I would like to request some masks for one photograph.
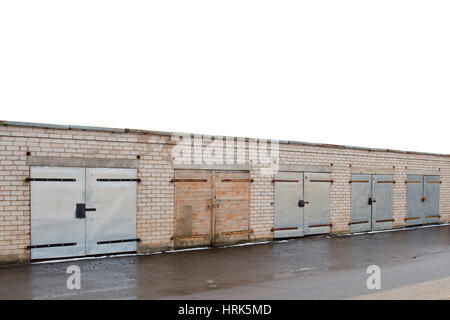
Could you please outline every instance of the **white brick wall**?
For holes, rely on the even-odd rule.
[[[174,235],[174,185],[170,181],[174,176],[171,155],[173,144],[168,136],[142,132],[130,132],[120,133],[97,131],[70,130],[29,127],[0,126],[0,263],[29,261],[29,252],[26,248],[30,242],[30,195],[29,184],[24,181],[29,175],[29,166],[27,166],[27,151],[31,152],[31,156],[67,158],[134,159],[139,155],[138,177],[143,181],[138,184],[137,207],[137,235],[142,240],[139,244],[139,251],[144,252],[163,250],[173,247],[173,241],[169,239]],[[403,227],[406,214],[406,169],[433,170],[441,170],[441,189],[440,208],[441,222],[450,222],[450,157],[441,156],[347,149],[296,144],[280,144],[280,164],[288,164],[320,166],[330,166],[332,170],[331,176],[334,182],[331,186],[330,200],[332,233],[349,232],[350,206],[350,189],[351,167],[366,168],[394,168],[394,180],[399,182],[394,185],[394,227]],[[250,207],[251,217],[250,228],[255,231],[251,236],[254,241],[272,238],[274,192],[273,177],[259,175],[259,166],[254,166],[250,176],[254,179],[251,188],[251,202]],[[248,158],[248,149],[245,155],[239,154],[238,159]]]

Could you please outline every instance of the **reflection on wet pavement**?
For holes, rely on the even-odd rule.
[[[450,243],[450,225],[389,232],[348,236],[321,236],[293,239],[262,244],[203,250],[85,260],[15,266],[0,266],[0,299],[52,299],[56,298],[87,299],[109,299],[124,298],[155,299],[198,292],[275,279],[285,279],[291,277],[299,277],[320,271],[352,269],[372,264],[393,263],[427,254],[448,250]],[[81,269],[81,290],[66,289],[66,268],[71,265],[78,265]]]

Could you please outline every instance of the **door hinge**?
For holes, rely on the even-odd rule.
[[[369,180],[349,180],[349,183],[369,183]]]
[[[192,235],[175,235],[170,238],[172,240],[179,239],[183,239],[200,238],[205,238],[210,236],[207,234],[194,234]]]
[[[254,179],[222,179],[221,182],[248,182],[253,183],[254,181]]]
[[[134,238],[130,239],[125,239],[115,240],[101,241],[97,242],[98,245],[107,244],[123,243],[128,242],[139,242],[142,240],[139,238]]]
[[[369,221],[357,221],[353,222],[349,222],[348,225],[359,224],[369,223]]]
[[[376,220],[377,223],[388,222],[393,222],[396,220],[392,219],[384,219],[382,220]]]
[[[287,227],[285,228],[272,228],[271,230],[272,232],[277,231],[281,231],[294,230],[298,230],[298,227]]]
[[[26,178],[25,181],[28,182],[32,181],[49,182],[76,182],[76,179],[68,178]]]
[[[274,179],[273,178],[272,183],[278,182],[297,183],[300,181],[298,180],[286,180]]]
[[[62,243],[48,244],[36,245],[32,245],[25,247],[28,249],[41,248],[58,247],[71,246],[75,246],[78,244],[74,242],[72,243]]]
[[[332,183],[335,181],[333,180],[310,180],[310,182],[314,182],[318,183],[323,182]]]
[[[242,230],[234,231],[222,232],[221,235],[230,235],[247,234],[252,234],[254,232],[253,229],[250,229],[246,230]]]
[[[119,178],[98,178],[97,181],[100,182],[139,182],[137,183],[141,182],[141,179],[139,178],[135,179]]]
[[[324,227],[332,227],[332,226],[331,222],[330,224],[324,224],[310,225],[307,227],[311,228]]]
[[[208,182],[208,179],[171,179],[170,181],[171,183],[178,182]]]

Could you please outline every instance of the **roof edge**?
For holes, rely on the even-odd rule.
[[[176,132],[162,131],[157,131],[137,129],[121,128],[98,127],[92,126],[70,125],[65,125],[41,123],[12,121],[0,120],[0,126],[30,127],[34,128],[53,129],[71,130],[94,131],[100,132],[123,133],[150,134],[167,136],[171,136]],[[412,151],[407,151],[392,149],[374,148],[354,146],[319,143],[304,142],[291,140],[277,140],[282,144],[292,144],[337,149],[344,149],[365,151],[372,152],[381,152],[394,153],[409,154],[433,156],[450,157],[450,154],[446,154]],[[178,134],[182,134],[193,135],[193,133],[177,133]],[[206,136],[213,136],[211,135],[203,135]],[[251,138],[243,138],[246,139],[253,139]]]

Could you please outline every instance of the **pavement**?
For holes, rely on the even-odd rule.
[[[67,260],[25,265],[0,266],[0,299],[239,299],[436,299],[450,299],[450,224],[383,232],[335,236],[330,235],[299,238],[266,243],[219,248],[170,252],[155,254]],[[373,264],[381,268],[380,289],[367,289],[367,279],[372,275],[367,273],[367,268]],[[66,269],[73,264],[81,269],[80,289],[67,289],[69,275]]]

